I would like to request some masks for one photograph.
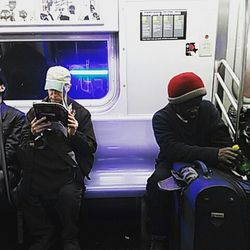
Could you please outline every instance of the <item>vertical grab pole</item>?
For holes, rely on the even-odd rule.
[[[242,111],[244,100],[243,102],[244,96],[244,90],[246,83],[247,62],[248,52],[248,48],[247,48],[249,41],[249,16],[250,15],[249,10],[249,2],[250,1],[246,0],[244,2],[244,11],[245,9],[244,18],[244,23],[243,40],[242,42],[243,52],[242,67],[241,82],[238,99],[237,115],[236,120],[236,128],[235,141],[237,142],[240,136],[239,131],[240,115]]]

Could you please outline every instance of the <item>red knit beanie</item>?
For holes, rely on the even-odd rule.
[[[180,103],[187,101],[196,97],[206,95],[206,90],[202,81],[201,78],[192,72],[184,72],[186,73],[182,73],[175,76],[169,81],[168,88],[169,103],[177,104]]]

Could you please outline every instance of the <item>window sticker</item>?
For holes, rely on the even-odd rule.
[[[198,49],[197,50],[195,42],[189,42],[191,43],[186,43],[186,56],[194,56],[196,53]]]

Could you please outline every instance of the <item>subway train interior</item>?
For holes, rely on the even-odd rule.
[[[195,72],[203,80],[207,93],[204,99],[212,101],[216,105],[236,144],[246,141],[246,157],[250,152],[248,148],[250,119],[250,62],[249,41],[250,5],[249,0],[27,0],[0,0],[0,68],[7,80],[6,103],[26,113],[32,107],[33,103],[41,101],[46,95],[44,88],[47,69],[52,65],[61,65],[70,70],[72,85],[68,95],[88,109],[91,114],[98,147],[89,180],[85,179],[86,189],[79,219],[81,248],[85,250],[132,250],[149,249],[149,238],[146,186],[147,180],[153,172],[159,149],[155,139],[152,127],[152,115],[168,103],[167,84],[174,75],[184,72]],[[0,219],[0,249],[5,250],[27,250],[30,241],[29,234],[17,211],[9,205],[2,204]],[[174,250],[217,250],[214,248],[198,248],[194,245],[181,245],[180,224],[173,233],[173,238],[179,246]],[[229,246],[217,248],[219,250],[231,250]],[[219,226],[215,223],[215,232]]]

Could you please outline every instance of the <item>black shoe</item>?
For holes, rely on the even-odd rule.
[[[78,240],[68,240],[64,242],[64,248],[62,249],[67,250],[81,250]]]
[[[150,250],[169,250],[168,241],[167,243],[166,237],[162,236],[152,236],[151,239],[150,246]]]

